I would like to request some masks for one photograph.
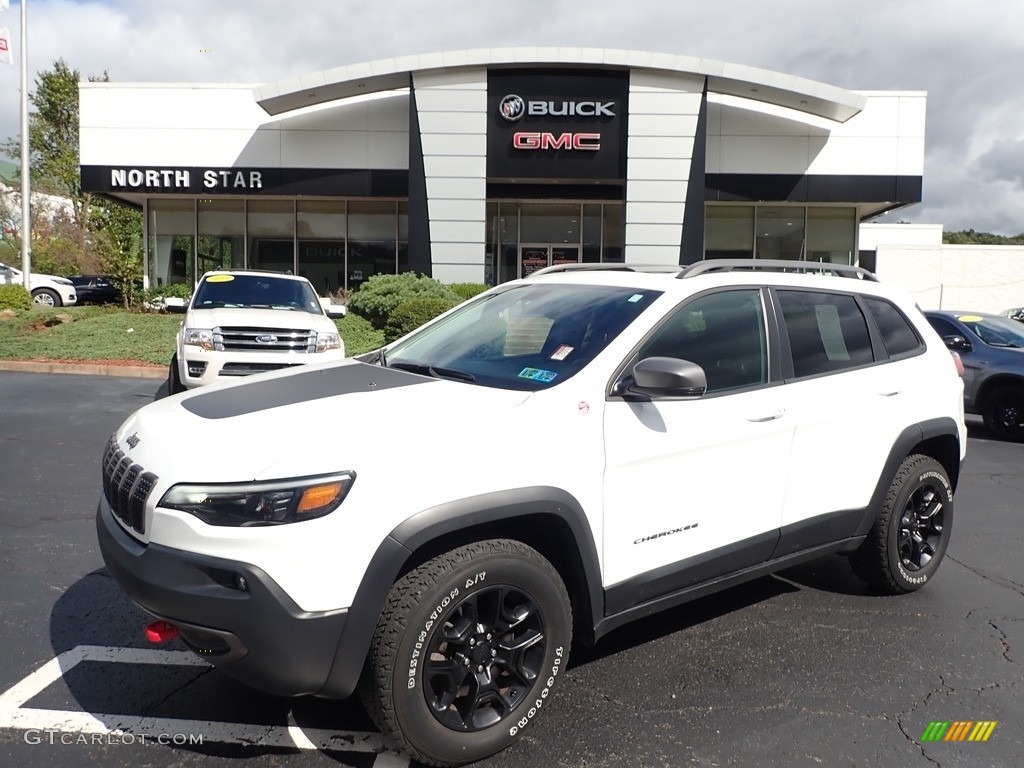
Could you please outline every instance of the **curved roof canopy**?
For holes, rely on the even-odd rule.
[[[333,68],[259,86],[254,89],[255,100],[272,116],[301,108],[359,95],[410,87],[412,73],[447,71],[485,67],[524,68],[541,66],[554,69],[584,66],[596,69],[642,69],[707,77],[709,91],[768,103],[844,123],[862,110],[866,100],[863,95],[823,83],[773,71],[715,60],[680,55],[611,49],[564,47],[523,47],[519,48],[479,49],[404,56]]]

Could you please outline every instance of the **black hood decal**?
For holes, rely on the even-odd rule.
[[[436,380],[405,371],[361,363],[355,363],[304,372],[272,380],[247,383],[243,386],[200,394],[184,399],[181,404],[185,409],[202,418],[211,419],[229,418],[284,406],[347,394],[376,391],[413,385],[436,383]]]

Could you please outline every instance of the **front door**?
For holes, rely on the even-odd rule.
[[[520,246],[519,277],[524,278],[543,268],[555,265],[580,263],[580,247],[576,245],[554,244],[528,244]]]

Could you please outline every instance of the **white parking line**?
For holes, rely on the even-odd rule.
[[[162,734],[201,734],[203,741],[248,746],[278,747],[305,750],[335,750],[378,753],[373,768],[407,768],[409,759],[393,752],[384,752],[380,735],[376,733],[302,728],[296,725],[278,726],[171,718],[165,718],[30,708],[24,705],[83,661],[208,667],[203,660],[189,652],[82,645],[60,654],[0,695],[0,728],[86,734],[126,734],[150,736],[154,740]]]

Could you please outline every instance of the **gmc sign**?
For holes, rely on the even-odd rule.
[[[566,132],[558,135],[548,132],[516,132],[513,136],[513,147],[517,150],[558,150],[562,149],[571,150],[598,151],[601,146],[600,141],[601,137],[600,133],[578,133]]]

